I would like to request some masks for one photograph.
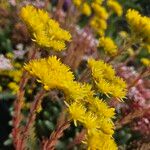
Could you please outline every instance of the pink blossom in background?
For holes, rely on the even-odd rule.
[[[9,70],[13,69],[13,67],[10,60],[4,57],[4,55],[0,55],[0,70]]]

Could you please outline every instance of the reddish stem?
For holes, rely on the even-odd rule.
[[[43,144],[43,149],[41,150],[54,150],[55,146],[56,145],[59,138],[63,136],[64,129],[65,131],[70,125],[70,121],[66,121],[68,122],[65,122],[57,127],[58,128],[54,131],[52,133],[50,136],[50,138],[44,141]]]
[[[25,140],[28,135],[28,131],[34,122],[36,117],[36,112],[41,103],[41,101],[45,93],[45,92],[43,89],[36,95],[30,110],[29,117],[29,118],[22,134],[22,139],[19,140],[21,140],[20,149],[21,150],[25,149],[24,148],[25,143],[26,141]]]
[[[24,93],[24,88],[28,80],[27,76],[27,72],[24,71],[20,82],[19,87],[20,87],[18,92],[17,97],[14,104],[14,112],[13,123],[13,127],[14,127],[12,131],[13,138],[14,142],[14,147],[16,147],[16,150],[20,150],[20,144],[21,132],[22,130],[20,128],[20,124],[22,119],[21,110],[22,106],[22,102],[20,101],[23,101]]]
[[[14,146],[16,149],[17,150],[21,150],[20,148],[21,144],[21,140],[20,140],[22,137],[22,128],[20,126],[22,125],[20,125],[22,118],[21,110],[22,108],[22,104],[24,96],[24,90],[25,86],[28,81],[28,75],[26,71],[23,71],[22,77],[20,81],[18,94],[17,95],[16,99],[14,103],[14,108],[13,123],[13,127],[12,131],[13,141]],[[30,59],[34,59],[36,55],[36,48],[31,55],[30,57],[29,55]]]

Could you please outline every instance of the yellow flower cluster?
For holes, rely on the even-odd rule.
[[[70,33],[67,31],[61,28],[60,27],[58,23],[54,20],[49,18],[49,14],[43,10],[39,9],[37,9],[29,4],[21,9],[20,15],[22,19],[25,23],[30,31],[33,39],[39,46],[48,48],[52,48],[55,50],[59,51],[65,49],[65,41],[70,41],[71,37]]]
[[[97,3],[92,3],[92,7],[96,15],[102,19],[106,20],[107,18],[108,20],[108,14],[105,8],[103,7]]]
[[[121,99],[125,98],[126,94],[126,84],[123,80],[122,78],[118,77],[115,75],[115,71],[112,67],[112,66],[107,64],[102,61],[95,61],[94,59],[90,59],[88,62],[88,65],[92,72],[92,75],[95,83],[97,87],[100,92],[106,94],[108,96],[112,96],[118,99],[119,99],[123,100]]]
[[[141,61],[145,66],[150,67],[150,59],[146,58],[142,58]]]
[[[91,97],[88,98],[80,101],[76,101],[69,105],[70,104],[67,104],[68,108],[68,111],[71,119],[74,120],[75,125],[81,125],[87,130],[86,137],[85,141],[83,141],[88,147],[88,149],[94,150],[92,149],[105,150],[106,147],[107,148],[109,147],[110,149],[115,150],[117,149],[117,147],[112,137],[113,133],[114,133],[113,128],[114,130],[114,125],[111,119],[113,118],[115,113],[113,108],[109,108],[106,103],[101,100],[97,98]],[[106,137],[104,141],[102,137]]]
[[[73,0],[74,6],[75,4],[78,8],[82,3],[82,0]]]
[[[57,56],[53,56],[45,59],[46,58],[41,59],[33,60],[28,63],[24,67],[30,74],[37,77],[38,78],[38,82],[40,82],[44,84],[44,88],[47,90],[52,89],[58,89],[63,91],[69,99],[80,99],[85,97],[89,91],[91,87],[87,85],[86,84],[82,85],[74,80],[74,77],[72,73],[68,67],[60,62],[60,60],[55,57]]]
[[[16,61],[14,61],[14,54],[9,52],[9,53],[6,54],[6,57],[9,58],[10,62],[11,60],[11,66],[12,64],[11,68],[7,69],[9,70],[5,69],[0,70],[0,75],[6,76],[11,80],[7,85],[7,86],[11,91],[14,95],[15,94],[18,92],[19,88],[19,83],[22,76],[22,67],[20,63]]]
[[[104,33],[107,27],[107,23],[108,15],[107,10],[102,5],[103,0],[93,0],[91,4],[91,2],[87,2],[82,0],[73,0],[74,5],[81,11],[81,13],[87,16],[90,16],[92,12],[93,9],[94,15],[90,21],[90,24],[91,26],[97,34],[101,36],[102,35],[104,35]]]
[[[116,0],[108,0],[107,3],[108,7],[114,11],[118,16],[121,16],[123,12],[122,7]]]
[[[8,75],[13,78],[13,79],[17,84],[20,80],[22,75],[22,70],[20,69],[16,69],[14,70],[8,71]]]
[[[116,150],[117,148],[112,137],[113,133],[114,125],[111,119],[114,118],[115,113],[113,108],[108,107],[106,103],[99,99],[95,97],[94,96],[94,91],[91,90],[91,86],[88,84],[82,84],[74,80],[74,78],[73,74],[67,66],[61,63],[59,59],[56,58],[56,56],[52,56],[45,59],[41,59],[33,60],[28,63],[24,67],[30,74],[38,78],[38,82],[41,82],[46,90],[53,89],[58,89],[63,91],[65,95],[66,98],[65,103],[67,106],[67,111],[69,115],[69,118],[74,121],[75,125],[81,125],[87,130],[86,134],[86,138],[84,142],[88,147],[88,149],[105,149],[106,147],[106,142],[112,150]],[[96,146],[94,142],[93,141],[95,140],[97,141]],[[107,138],[103,140],[103,136]]]
[[[100,36],[104,36],[105,31],[107,28],[107,20],[109,16],[109,14],[104,6],[102,5],[104,0],[95,0],[88,2],[81,0],[73,0],[74,5],[79,9],[82,13],[83,14],[87,16],[90,16],[93,11],[94,14],[90,20],[90,25],[96,33]],[[121,16],[123,12],[121,5],[115,0],[108,0],[107,3],[108,7],[112,10],[119,16]]]
[[[113,56],[117,54],[117,46],[111,38],[107,37],[101,37],[99,41],[99,47],[102,47],[107,54],[111,56]]]
[[[8,86],[12,91],[13,94],[16,94],[18,92],[19,88],[18,84],[14,82],[10,82],[8,85]]]
[[[91,8],[89,3],[85,1],[85,2],[82,0],[73,0],[74,5],[81,11],[81,13],[87,16],[90,16],[92,12],[91,9]]]
[[[108,14],[105,8],[106,7],[101,6],[101,1],[100,3],[96,2],[93,2],[92,5],[93,10],[95,13],[94,17],[92,18],[90,24],[91,26],[95,31],[96,32],[101,36],[105,34],[104,33],[107,27],[107,24]]]
[[[22,74],[22,70],[20,68],[16,68],[13,70],[5,70],[0,72],[0,74],[5,75],[11,78],[12,82],[11,81],[8,85],[8,87],[12,92],[14,94],[16,94],[18,92],[19,86],[18,84],[21,78]]]
[[[94,16],[91,20],[90,24],[93,29],[99,34],[97,35],[102,35],[103,37],[104,33],[104,32],[107,28],[107,22],[105,20],[101,19],[98,18],[100,17]]]
[[[86,2],[84,2],[82,6],[82,9],[81,10],[84,15],[89,16],[91,15],[91,9],[90,5]]]
[[[88,136],[86,138],[85,144],[86,143],[88,143],[89,147],[88,146],[88,150],[116,150],[118,149],[115,142],[114,143],[114,139],[113,141],[112,138],[106,135],[101,132],[95,132],[88,134]],[[94,139],[93,137],[94,135]]]
[[[139,12],[135,10],[130,9],[127,11],[126,18],[128,23],[131,29],[133,35],[138,38],[143,40],[143,42],[150,44],[150,18],[145,16],[142,16]]]
[[[1,85],[0,87],[0,92],[4,91],[3,90],[3,87]]]

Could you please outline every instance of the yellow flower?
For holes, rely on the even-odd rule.
[[[123,87],[122,88],[126,89],[127,86],[124,80],[120,77],[117,77],[117,76],[113,79],[113,83],[119,86],[121,87],[119,88]]]
[[[150,59],[146,58],[142,58],[141,61],[145,66],[150,67]]]
[[[97,114],[98,117],[101,118],[109,119],[114,118],[115,113],[115,109],[114,108],[110,108],[105,102],[97,98],[92,98],[94,99],[90,99],[89,102],[92,104],[90,105],[89,106],[91,111]]]
[[[87,134],[84,143],[86,143],[88,147],[88,150],[116,150],[118,149],[117,146],[114,141],[111,137],[103,133],[98,131],[99,130],[96,130],[92,132]]]
[[[90,16],[91,14],[91,8],[87,2],[84,2],[82,6],[82,13],[87,16]]]
[[[0,87],[0,92],[4,91],[3,90],[3,87],[1,85]]]
[[[117,85],[116,83],[116,86],[114,82],[111,86],[111,94],[113,97],[118,99],[119,101],[119,99],[124,100],[122,99],[126,98],[126,93],[127,93],[126,89],[124,89],[121,85]]]
[[[92,89],[91,85],[86,84],[82,84],[78,82],[74,81],[66,81],[62,89],[67,97],[66,96],[67,100],[66,98],[67,103],[69,101],[73,102],[72,101],[72,99],[78,101],[79,99],[79,101],[87,97],[93,96],[93,91],[91,91],[91,87]]]
[[[97,86],[99,91],[102,93],[103,93],[109,97],[110,94],[112,94],[111,87],[110,83],[103,79],[99,79],[99,80],[100,81],[96,82],[96,86]]]
[[[127,11],[126,18],[128,23],[131,29],[132,33],[134,36],[135,37],[136,37],[143,40],[143,42],[149,43],[150,45],[150,18],[145,16],[142,16],[139,12],[135,10],[130,9]]]
[[[89,59],[88,61],[88,65],[89,67],[92,71],[92,75],[95,79],[96,80],[102,79],[105,78],[111,80],[113,79],[115,75],[115,71],[112,66],[105,63],[103,62],[105,61],[99,60],[100,61],[96,61],[93,59]]]
[[[127,49],[127,51],[130,56],[134,56],[135,53],[133,47],[132,49],[131,47]]]
[[[9,78],[10,77],[12,77],[15,82],[19,82],[21,78],[22,74],[22,70],[12,70],[8,71]]]
[[[74,5],[76,5],[78,7],[81,5],[82,1],[83,0],[73,0]]]
[[[114,125],[111,119],[114,118],[115,113],[114,110],[115,112],[114,108],[109,108],[109,106],[103,101],[97,98],[92,98],[88,100],[90,104],[89,106],[88,104],[89,111],[93,113],[96,116],[97,120],[96,119],[97,125],[97,129],[98,129],[105,133],[106,134],[110,135],[111,136],[113,135],[114,131]]]
[[[118,16],[121,16],[123,12],[121,5],[116,1],[114,0],[108,0],[107,3],[108,7],[112,9]]]
[[[114,134],[114,126],[113,122],[109,119],[104,118],[100,118],[98,121],[98,125],[100,130],[104,133],[111,136]]]
[[[43,10],[39,9],[37,9],[31,5],[27,5],[21,9],[20,15],[22,19],[25,23],[30,31],[33,39],[39,46],[48,48],[52,48],[59,51],[64,49],[65,47],[65,41],[70,41],[71,37],[70,33],[67,31],[60,28],[59,24],[54,20],[49,18],[49,14]]]
[[[8,86],[12,91],[13,94],[16,94],[17,93],[19,89],[19,85],[18,84],[14,82],[10,82],[8,85]]]
[[[64,83],[67,81],[71,81],[75,78],[74,77],[72,73],[69,68],[60,62],[61,61],[57,59],[56,56],[53,56],[51,57],[40,59],[30,61],[29,63],[24,66],[25,69],[30,72],[31,75],[38,77],[39,80],[38,81],[43,83],[45,89],[50,89],[57,88],[57,85],[60,88],[62,88]]]
[[[119,34],[122,39],[126,39],[128,37],[128,33],[125,31],[120,31]]]
[[[99,132],[96,130],[94,133],[92,132],[86,135],[85,141],[82,142],[84,143],[88,146],[88,150],[100,150],[99,143],[100,145],[100,141],[103,139],[100,139]]]
[[[77,125],[77,121],[82,121],[84,116],[85,116],[86,108],[85,110],[84,106],[81,106],[83,105],[75,102],[70,105],[67,104],[68,108],[68,112],[70,116],[70,118],[74,120],[74,123],[76,127]]]
[[[95,130],[99,132],[100,135],[100,133],[104,133],[108,135],[108,138],[112,138],[111,137],[113,133],[114,126],[111,120],[114,116],[114,109],[110,108],[107,104],[97,98],[94,98],[94,93],[91,89],[91,85],[87,84],[82,84],[76,81],[74,81],[74,77],[73,74],[67,66],[61,63],[59,59],[58,60],[56,56],[52,56],[50,57],[41,59],[33,60],[32,60],[27,64],[24,67],[30,74],[38,78],[38,82],[41,82],[46,90],[53,89],[58,89],[63,91],[66,97],[65,102],[67,106],[67,111],[71,120],[73,120],[76,126],[77,126],[78,121],[87,131],[87,135],[88,134],[92,135],[94,139],[95,137],[96,136],[92,134]],[[101,77],[105,79],[106,74],[103,72],[114,74],[116,74],[115,73],[111,67],[107,67],[107,66],[104,62],[100,62],[98,67],[97,64],[95,60],[91,60],[90,64],[94,74],[96,75],[95,78],[98,82],[100,77],[96,74],[98,73],[102,73]],[[87,143],[88,147],[92,148],[90,143],[91,143],[90,139],[87,139]],[[102,148],[106,148],[104,142],[97,146]],[[108,71],[104,71],[103,68],[109,68]],[[97,68],[92,68],[94,63],[97,67]],[[40,104],[37,111],[41,110]],[[99,135],[98,140],[98,141],[102,139],[101,138]],[[118,82],[117,78],[116,80],[116,84]],[[100,67],[99,69],[99,66],[102,66],[102,68]]]
[[[106,53],[110,55],[111,56],[113,56],[117,54],[117,46],[111,38],[107,37],[101,37],[99,41],[99,47],[102,47]]]
[[[106,20],[99,18],[96,16],[92,18],[90,22],[90,24],[92,28],[98,35],[103,36],[104,36],[105,31],[107,28],[107,24]]]
[[[9,57],[11,60],[14,56],[14,54],[10,52],[9,51],[6,55],[8,59]]]
[[[108,14],[105,8],[96,3],[93,2],[92,5],[92,7],[96,15],[102,19],[106,20],[108,18]]]
[[[94,30],[96,32],[101,36],[105,35],[104,34],[104,32],[107,28],[107,24],[106,20],[100,18],[96,16],[95,16],[91,19],[90,24],[91,26]]]
[[[84,114],[83,122],[82,122],[84,127],[89,131],[87,132],[90,132],[95,129],[98,128],[97,116],[95,115],[91,112],[86,112],[85,116]]]
[[[81,84],[75,81],[74,82],[74,77],[72,72],[71,72],[69,67],[61,63],[59,59],[56,58],[56,56],[52,56],[45,59],[46,58],[41,59],[33,60],[28,63],[24,67],[30,74],[38,78],[38,82],[42,82],[40,83],[44,84],[44,88],[47,90],[56,89],[62,90],[65,94],[66,95],[68,100],[71,98],[72,99],[83,99],[86,95],[87,97],[90,93],[92,94],[91,90],[91,86],[86,84]]]
[[[106,94],[108,96],[110,95],[118,99],[119,99],[123,100],[121,99],[125,98],[126,94],[126,88],[127,88],[126,84],[123,80],[123,79],[118,77],[115,75],[115,71],[112,67],[111,65],[107,64],[102,61],[95,61],[94,59],[90,59],[88,62],[88,65],[92,72],[92,75],[95,83],[97,87],[100,92]]]

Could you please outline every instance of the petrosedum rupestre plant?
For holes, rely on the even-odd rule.
[[[53,19],[51,19],[48,13],[42,9],[38,9],[31,5],[27,5],[21,8],[20,15],[21,19],[26,25],[30,34],[35,47],[29,61],[24,64],[22,77],[20,82],[15,105],[13,123],[13,132],[12,132],[14,147],[18,150],[26,149],[28,144],[28,139],[32,140],[32,136],[30,132],[35,123],[36,116],[42,109],[42,103],[44,96],[51,91],[59,91],[63,93],[62,114],[65,119],[59,124],[57,126],[50,136],[50,138],[38,143],[40,148],[44,150],[50,149],[54,149],[57,144],[58,139],[63,136],[63,131],[68,128],[72,121],[76,127],[81,127],[85,137],[81,139],[79,143],[82,143],[83,149],[96,150],[114,150],[118,149],[113,137],[115,126],[113,120],[115,120],[115,109],[109,106],[107,102],[115,100],[116,101],[121,102],[126,98],[129,87],[127,87],[126,83],[122,78],[118,76],[115,70],[111,64],[109,64],[115,57],[122,53],[125,49],[130,47],[138,41],[141,47],[150,44],[149,35],[150,27],[148,23],[150,22],[148,17],[143,17],[137,12],[133,10],[128,10],[126,16],[127,21],[131,29],[131,36],[124,35],[126,39],[124,43],[126,46],[119,49],[117,44],[109,37],[105,36],[105,31],[107,28],[107,20],[110,15],[102,4],[103,1],[99,0],[94,0],[90,6],[87,2],[79,0],[74,0],[73,2],[81,14],[87,15],[89,17],[93,11],[93,14],[88,25],[97,34],[100,39],[96,47],[102,48],[109,57],[109,59],[102,60],[91,58],[93,57],[87,59],[87,65],[85,70],[85,74],[78,79],[69,66],[63,63],[62,59],[58,57],[60,52],[66,49],[66,42],[71,42],[74,37],[69,33],[72,33],[61,28],[59,23]],[[28,117],[24,124],[22,123],[23,117],[21,113],[24,101],[24,89],[27,83],[31,79],[35,79],[42,87],[34,98],[34,99],[30,107],[30,112],[28,113]],[[123,15],[122,9],[118,2],[114,0],[108,0],[106,5],[119,16]],[[141,59],[148,69],[150,63],[146,58]],[[48,55],[42,55],[42,50],[45,48]],[[88,76],[88,80],[84,80],[86,76]],[[140,28],[141,25],[144,28]]]
[[[27,139],[26,137],[30,135],[28,130],[32,125],[35,120],[36,115],[41,109],[41,102],[45,92],[56,89],[64,92],[64,102],[66,118],[67,123],[74,121],[75,126],[79,126],[85,129],[85,137],[83,141],[87,148],[92,150],[97,149],[104,150],[108,149],[112,150],[116,150],[117,146],[113,138],[114,129],[115,127],[112,119],[115,118],[115,109],[108,106],[106,102],[102,99],[97,96],[97,92],[103,93],[108,97],[113,97],[121,100],[125,98],[126,92],[126,85],[124,81],[120,78],[116,76],[115,71],[112,66],[107,64],[102,61],[97,61],[92,58],[88,60],[88,66],[91,73],[91,78],[92,82],[87,83],[76,81],[73,73],[68,66],[62,63],[60,59],[56,56],[53,55],[46,58],[40,58],[31,60],[24,65],[25,74],[27,70],[27,72],[32,76],[36,78],[38,82],[42,84],[43,88],[42,92],[39,92],[37,96],[34,101],[30,111],[29,118],[25,125],[20,125],[21,121],[18,125],[19,115],[21,108],[16,113],[17,115],[14,120],[14,131],[13,129],[14,146],[19,150],[24,149],[26,145]],[[34,42],[41,47],[51,48],[57,51],[64,50],[65,46],[65,41],[71,41],[71,36],[69,32],[61,28],[58,23],[54,20],[49,18],[48,13],[43,10],[34,7],[29,4],[21,9],[20,14],[21,18],[28,28]],[[22,103],[23,99],[21,97],[22,92],[21,89],[18,93],[18,103]],[[51,144],[53,139],[49,139],[47,146],[47,149]],[[16,134],[20,134],[19,136]]]

